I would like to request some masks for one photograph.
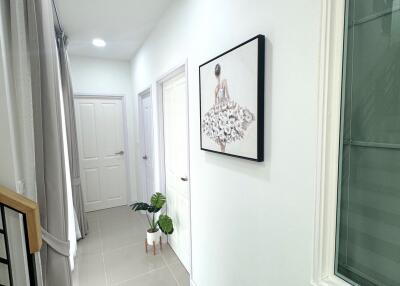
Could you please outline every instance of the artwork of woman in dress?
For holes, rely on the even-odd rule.
[[[255,116],[249,109],[242,107],[232,99],[228,89],[228,83],[226,79],[221,79],[221,64],[216,64],[214,72],[217,82],[213,96],[215,97],[214,105],[211,109],[207,111],[202,120],[202,132],[218,145],[220,146],[221,152],[225,152],[226,145],[234,143],[236,141],[242,140],[245,136],[245,132],[250,124],[255,120]]]

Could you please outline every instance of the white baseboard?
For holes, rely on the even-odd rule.
[[[192,279],[191,277],[190,279],[190,286],[197,286],[193,280]]]

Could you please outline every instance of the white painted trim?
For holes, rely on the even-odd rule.
[[[186,83],[187,91],[187,95],[189,95],[188,82],[188,64],[186,59],[184,62],[171,69],[158,78],[156,82],[156,98],[158,129],[157,131],[158,139],[160,164],[159,169],[160,187],[160,191],[165,194],[165,173],[164,150],[164,127],[163,118],[164,114],[163,109],[163,104],[162,97],[163,99],[162,90],[162,84],[180,73],[185,72]],[[190,143],[188,147],[189,169],[189,179],[190,177]],[[187,105],[187,110],[189,110],[189,96],[188,98]],[[188,125],[188,135],[190,134],[189,131],[189,124]],[[189,190],[190,188],[190,179],[189,181]],[[189,123],[189,114],[188,115],[188,123]]]
[[[197,286],[195,282],[193,280],[191,276],[190,278],[190,286]]]
[[[164,137],[164,123],[163,116],[164,118],[163,104],[163,100],[162,81],[157,81],[156,86],[156,96],[157,102],[156,100],[158,128],[157,133],[158,146],[159,158],[160,163],[159,164],[159,189],[161,193],[166,194],[165,162]]]
[[[113,99],[118,98],[126,98],[126,95],[124,94],[109,94],[91,93],[74,93],[74,99],[79,98],[87,99],[98,98],[102,99],[105,98],[109,98]]]
[[[187,77],[187,64],[188,66],[187,60],[182,63],[171,69],[170,70],[159,77],[158,78],[156,82],[158,86],[159,85],[161,84],[164,82],[165,82],[179,74],[183,72],[185,72],[185,73]]]
[[[147,194],[147,189],[144,185],[143,181],[142,174],[146,174],[146,168],[142,158],[143,145],[141,141],[144,137],[144,133],[145,133],[143,125],[143,112],[142,101],[144,96],[149,96],[151,101],[152,107],[153,110],[153,106],[152,89],[150,85],[149,87],[138,93],[138,98],[137,96],[138,104],[138,133],[139,137],[138,146],[137,158],[138,172],[140,172],[138,177],[139,185],[139,190],[141,193],[141,198],[138,198],[139,201],[145,201]],[[154,178],[155,169],[154,166],[154,127],[154,123],[152,121],[153,130],[151,130],[153,139],[152,145],[153,144],[152,156],[153,180]],[[153,113],[151,119],[153,120]],[[152,191],[154,192],[154,188]]]
[[[184,62],[171,69],[166,73],[158,78],[156,82],[157,112],[158,120],[158,136],[159,150],[160,166],[159,170],[160,174],[160,183],[161,189],[164,194],[166,193],[165,186],[165,167],[164,154],[164,150],[163,115],[163,100],[162,86],[164,82],[183,72],[185,73],[186,84],[187,104],[187,117],[188,125],[187,123],[188,133],[188,157],[189,199],[189,220],[190,226],[189,230],[190,234],[190,267],[189,272],[191,278],[193,275],[193,270],[192,241],[192,222],[191,191],[190,154],[190,127],[189,104],[189,90],[188,67],[188,61],[187,58]]]
[[[130,147],[128,137],[127,114],[127,107],[126,100],[127,96],[124,94],[111,94],[105,95],[107,94],[85,93],[74,93],[74,101],[77,99],[120,99],[122,103],[123,115],[122,113],[123,119],[124,146],[125,158],[125,167],[127,188],[126,189],[126,204],[129,204],[131,201],[131,197],[132,197],[130,193],[133,188],[133,184],[131,176],[132,172],[132,167],[129,158],[133,153]],[[74,106],[75,108],[75,101]]]
[[[311,284],[317,286],[343,286],[351,285],[334,275],[335,259],[337,188],[339,146],[341,90],[342,86],[342,67],[345,20],[345,0],[322,0],[321,27],[320,60],[319,73],[318,108],[317,163],[315,184],[316,188],[316,205],[314,235],[313,271]]]

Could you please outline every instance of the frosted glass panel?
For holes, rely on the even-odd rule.
[[[344,76],[341,141],[340,152],[339,200],[338,211],[336,274],[351,283],[366,286],[374,285],[385,286],[400,285],[400,75],[400,1],[378,0],[348,0],[347,5],[347,15]]]
[[[0,227],[0,285],[10,285],[9,270],[11,271],[12,277],[12,285],[17,286],[25,286],[32,285],[29,280],[29,276],[28,263],[32,263],[32,260],[27,260],[31,258],[26,247],[24,227],[22,214],[19,213],[7,207],[0,206],[0,213],[4,212],[4,220],[5,224]],[[7,252],[6,241],[7,240],[9,243],[8,254]],[[5,238],[8,236],[8,239]]]
[[[0,264],[0,285],[2,285],[9,286],[10,284],[8,272],[8,266],[4,264]]]
[[[6,251],[5,242],[4,235],[0,233],[0,258],[7,258]]]

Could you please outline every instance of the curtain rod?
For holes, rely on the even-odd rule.
[[[59,32],[60,34],[64,34],[64,31],[61,25],[61,24],[57,8],[54,0],[52,0],[53,7],[55,16],[56,16],[56,19],[58,24]]]

